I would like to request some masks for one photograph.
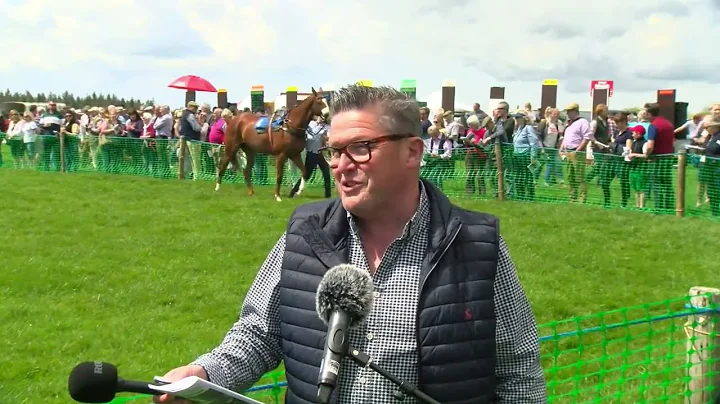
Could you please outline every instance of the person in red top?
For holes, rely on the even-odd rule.
[[[484,168],[486,164],[487,157],[482,145],[482,140],[486,133],[486,127],[491,121],[489,118],[483,122],[480,121],[477,115],[472,115],[467,118],[468,127],[465,138],[461,138],[463,141],[463,145],[466,149],[466,154],[465,161],[467,172],[466,189],[466,193],[471,194],[475,194],[476,188],[480,195],[485,195],[486,192]]]
[[[675,161],[674,152],[674,145],[675,137],[673,124],[668,120],[660,115],[660,108],[658,103],[647,103],[644,107],[651,117],[651,122],[648,128],[647,134],[647,149],[650,156],[651,172],[651,187],[654,192],[655,208],[658,210],[674,210],[675,206],[672,172]]]

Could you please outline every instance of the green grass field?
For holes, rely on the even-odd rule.
[[[211,183],[86,173],[62,174],[0,169],[3,229],[0,233],[2,272],[0,279],[0,321],[6,329],[0,335],[3,361],[0,367],[0,403],[68,403],[67,377],[74,364],[87,360],[103,360],[117,365],[123,377],[144,380],[186,363],[217,344],[235,320],[243,298],[267,252],[279,237],[294,206],[319,198],[322,192],[315,188],[298,199],[275,202],[270,188],[259,188],[256,197],[247,197],[244,186],[229,184],[216,194]],[[711,253],[710,240],[720,239],[720,226],[707,220],[571,205],[459,200],[459,205],[496,214],[540,323],[683,296],[692,285],[717,286],[717,254]],[[577,369],[570,367],[555,375],[559,379],[572,378]],[[597,375],[583,376],[580,384],[598,383]],[[645,343],[639,338],[626,344],[626,351]],[[559,348],[572,350],[574,342],[566,342]],[[556,402],[581,402],[569,396]],[[571,354],[560,362],[570,363]],[[636,402],[619,399],[610,402]],[[622,388],[631,389],[634,381]]]

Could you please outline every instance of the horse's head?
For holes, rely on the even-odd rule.
[[[313,116],[321,116],[329,109],[321,87],[318,92],[312,87],[312,94],[307,97],[296,106],[290,109],[286,118],[287,130],[294,135],[304,138],[304,132]]]
[[[319,88],[319,91],[317,91],[312,87],[312,95],[307,98],[313,99],[309,102],[313,102],[310,107],[313,116],[322,116],[324,111],[328,106],[322,88]]]

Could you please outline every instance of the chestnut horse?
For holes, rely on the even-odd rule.
[[[312,93],[295,107],[290,108],[280,127],[273,128],[274,115],[268,119],[268,128],[259,134],[256,128],[256,124],[260,117],[251,113],[242,113],[234,117],[227,125],[225,133],[225,153],[218,166],[215,191],[219,190],[222,178],[229,163],[233,163],[234,167],[238,167],[237,154],[241,148],[246,156],[246,166],[244,170],[245,181],[250,196],[254,195],[254,191],[251,181],[251,175],[254,164],[255,154],[262,153],[276,155],[276,176],[275,197],[277,201],[281,201],[280,192],[286,160],[291,160],[299,169],[302,175],[301,183],[297,195],[304,189],[305,183],[306,170],[301,155],[306,145],[306,136],[305,132],[309,123],[314,116],[321,115],[327,104],[323,96],[322,87],[317,93],[313,87]]]

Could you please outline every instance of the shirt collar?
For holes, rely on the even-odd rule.
[[[430,208],[426,188],[422,181],[419,181],[420,193],[420,199],[417,210],[405,226],[402,234],[399,240],[408,240],[414,236],[420,231],[427,227],[429,223],[430,213]],[[356,221],[353,215],[349,212],[347,212],[347,218],[351,232],[354,237],[359,238],[359,233]]]

